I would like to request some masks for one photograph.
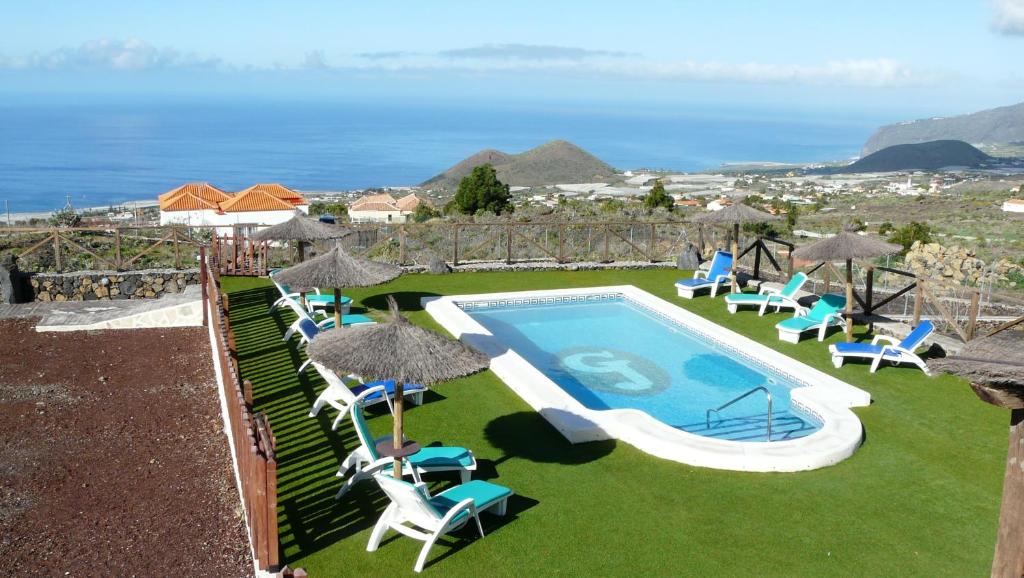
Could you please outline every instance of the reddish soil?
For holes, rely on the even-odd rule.
[[[180,575],[240,576],[253,574],[226,442],[205,330],[201,328],[59,333],[36,333],[33,321],[0,321],[0,559],[11,574],[59,576],[157,576]]]

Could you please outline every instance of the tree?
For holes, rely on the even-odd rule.
[[[878,235],[886,235],[893,232],[897,230],[893,223],[889,221],[885,221],[879,226],[878,231]]]
[[[332,215],[339,219],[347,216],[347,206],[343,203],[333,203],[315,202],[310,205],[309,215],[314,216],[319,216],[325,214]]]
[[[455,205],[459,212],[463,214],[474,214],[489,212],[499,215],[503,212],[512,212],[514,208],[511,202],[511,194],[508,185],[498,180],[496,172],[491,164],[483,164],[474,168],[470,174],[463,178],[459,185],[454,199]]]
[[[434,218],[440,217],[441,213],[425,202],[420,202],[417,206],[413,214],[413,221],[419,223],[427,221]]]
[[[602,213],[611,214],[617,214],[625,208],[625,204],[623,201],[616,199],[608,199],[599,206]]]
[[[77,227],[81,222],[81,218],[71,207],[66,207],[52,214],[49,220],[49,225],[56,227]]]
[[[661,181],[657,180],[650,191],[642,199],[645,208],[653,210],[660,207],[671,211],[674,207],[675,202],[673,198],[667,194]]]
[[[786,223],[787,229],[791,234],[797,224],[800,212],[800,210],[798,206],[791,202],[787,202],[785,209],[786,211]]]
[[[853,217],[848,224],[849,230],[854,232],[858,232],[865,231],[867,227],[863,220],[858,217]]]
[[[903,251],[905,254],[915,242],[919,242],[923,244],[932,242],[931,227],[926,223],[921,223],[915,221],[895,231],[892,237],[889,238],[889,241],[903,246]]]

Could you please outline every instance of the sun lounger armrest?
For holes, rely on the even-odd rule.
[[[368,474],[372,474],[377,473],[381,471],[387,467],[393,465],[394,459],[389,457],[387,458],[381,458],[377,460],[368,466],[363,470]]]
[[[909,356],[913,357],[917,355],[914,352],[902,347],[896,345],[888,346],[888,345],[883,347],[881,354],[883,356],[888,352],[894,353],[896,354]]]
[[[758,294],[763,295],[778,295],[781,291],[780,289],[772,287],[768,287],[762,286],[760,289]]]
[[[703,270],[696,270],[693,275],[693,279],[700,279],[702,278],[707,279],[708,272]]]
[[[875,335],[871,342],[872,345],[877,345],[881,341],[887,341],[891,345],[896,345],[901,341],[893,337],[884,335]]]
[[[828,313],[823,319],[823,325],[827,326],[831,323],[833,319],[837,321],[839,325],[845,327],[845,320],[842,313]]]
[[[478,515],[473,498],[465,498],[452,507],[444,516],[441,522],[443,526],[449,526],[454,518],[461,514],[463,511],[467,511],[470,516],[477,517]]]
[[[794,318],[807,316],[810,310],[808,308],[801,306],[797,306],[794,312]]]
[[[731,274],[725,273],[727,274],[722,274],[717,276],[714,280],[715,284],[720,284],[727,280],[732,280],[732,277],[733,278]]]
[[[329,317],[317,323],[317,328],[323,329],[329,326],[333,327],[335,321],[333,317]]]

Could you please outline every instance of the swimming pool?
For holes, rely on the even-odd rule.
[[[621,287],[462,296],[424,299],[424,306],[446,329],[492,357],[491,369],[573,443],[615,437],[656,455],[691,464],[752,471],[785,471],[820,467],[841,460],[854,452],[862,437],[862,425],[848,407],[871,403],[868,394],[634,287]],[[753,392],[718,412],[711,412],[748,392]],[[772,401],[770,442],[767,393]]]

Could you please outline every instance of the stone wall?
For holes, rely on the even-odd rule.
[[[148,270],[118,272],[114,271],[86,271],[66,273],[33,273],[29,281],[35,301],[77,301],[156,298],[166,293],[181,293],[187,285],[199,284],[200,278],[199,269],[178,270],[174,269],[154,269]]]
[[[906,255],[906,264],[915,274],[940,284],[957,285],[963,284],[976,285],[982,282],[1007,281],[1007,275],[1022,272],[1021,266],[1005,258],[992,263],[986,263],[976,257],[973,251],[957,246],[944,246],[937,243],[925,243],[915,242]]]

